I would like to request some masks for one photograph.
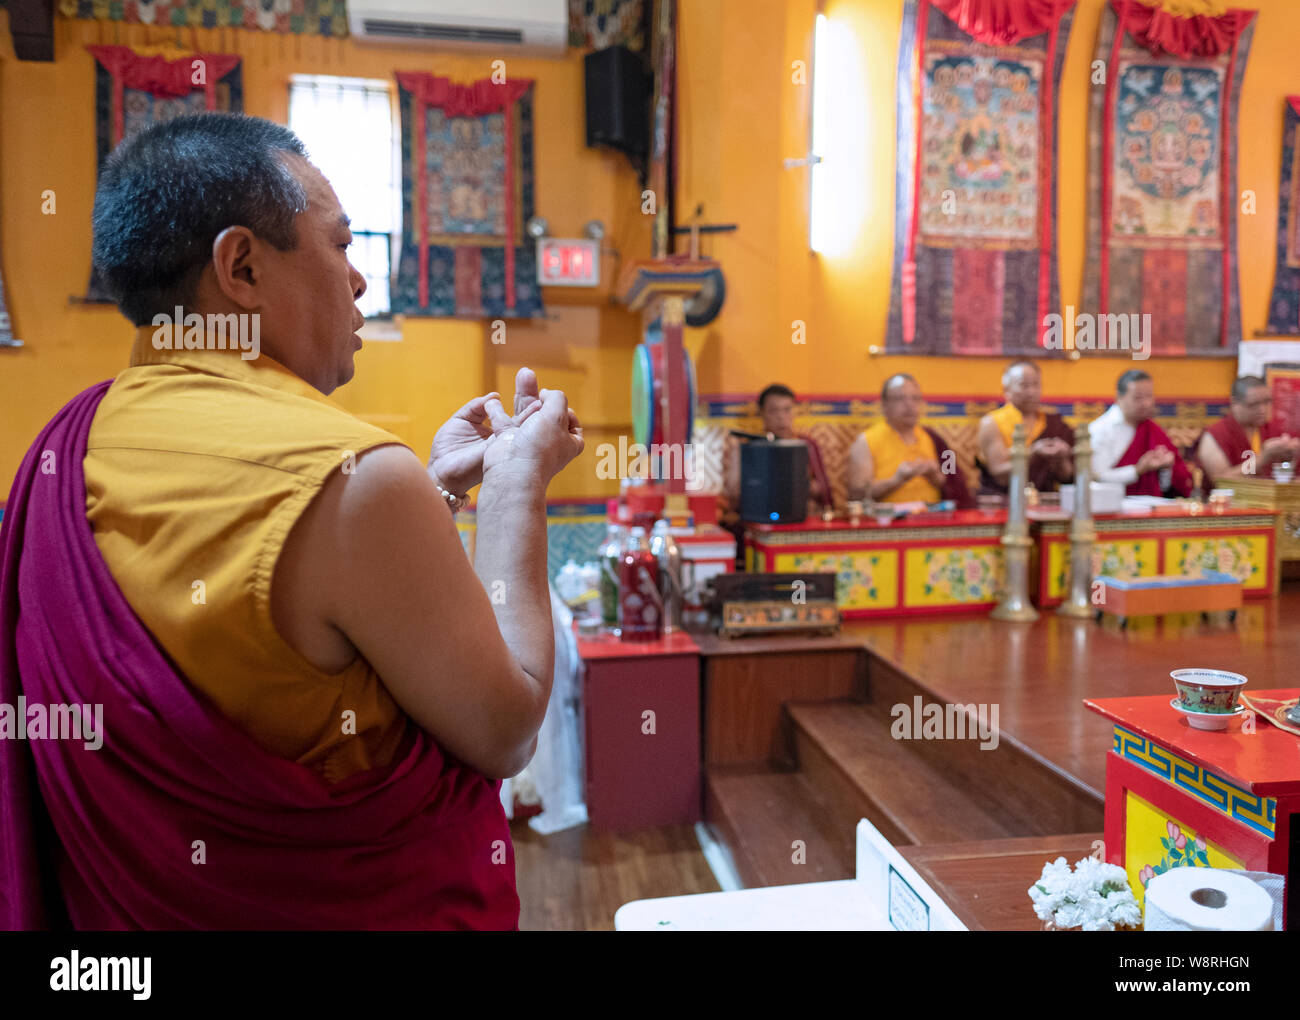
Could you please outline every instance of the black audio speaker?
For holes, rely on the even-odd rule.
[[[753,441],[741,445],[741,519],[746,522],[779,523],[797,523],[805,521],[809,491],[809,451],[806,443],[796,438],[770,441]]]
[[[643,157],[648,153],[649,135],[650,79],[639,57],[623,46],[613,46],[588,53],[585,58],[586,140],[587,147],[608,146],[632,156]]]

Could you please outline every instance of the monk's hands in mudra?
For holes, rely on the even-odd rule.
[[[486,408],[488,401],[495,400],[500,407],[500,394],[495,391],[474,398],[465,404],[437,431],[432,446],[429,464],[440,483],[454,494],[463,495],[482,482],[484,474],[484,455],[494,432],[492,420]],[[513,423],[519,425],[525,413],[532,414],[543,406],[535,373],[525,366],[517,373]],[[570,412],[572,426],[581,441],[581,429],[575,416]],[[580,441],[577,452],[582,449]]]
[[[1265,463],[1284,462],[1290,460],[1294,461],[1300,453],[1300,439],[1285,434],[1265,440],[1262,445],[1261,452],[1262,459]]]
[[[546,483],[584,449],[583,429],[577,416],[568,406],[565,394],[559,390],[537,389],[535,375],[527,368],[520,370],[516,381],[515,416],[508,415],[499,398],[493,397],[485,401],[484,407],[493,433],[485,443],[482,464],[485,479],[494,471],[517,472],[520,479],[533,479]]]
[[[1142,454],[1136,464],[1136,469],[1139,476],[1171,466],[1174,461],[1175,455],[1171,449],[1161,446],[1149,450]]]
[[[1062,438],[1051,437],[1037,440],[1030,447],[1031,454],[1035,454],[1050,458],[1062,457],[1072,454],[1072,446]]]

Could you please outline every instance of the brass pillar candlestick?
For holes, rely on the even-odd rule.
[[[1092,618],[1098,609],[1091,603],[1092,555],[1096,534],[1092,517],[1090,500],[1091,448],[1087,425],[1075,429],[1075,501],[1070,533],[1071,552],[1069,593],[1057,610],[1058,615],[1075,618]]]
[[[1022,422],[1014,427],[1010,454],[1009,501],[1008,518],[1002,539],[1004,570],[1004,591],[1002,599],[990,614],[993,619],[1022,622],[1032,622],[1038,619],[1038,613],[1029,602],[1028,591],[1030,554],[1032,543],[1029,537],[1026,513],[1027,455],[1024,426]]]

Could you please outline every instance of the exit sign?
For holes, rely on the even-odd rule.
[[[537,242],[537,283],[544,286],[578,286],[593,287],[599,285],[600,242],[596,240],[539,238]]]

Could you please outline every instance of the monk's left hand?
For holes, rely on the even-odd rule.
[[[455,495],[464,496],[473,487],[481,483],[483,474],[482,462],[485,444],[492,430],[484,405],[490,399],[499,397],[499,393],[493,392],[475,398],[464,405],[438,430],[433,440],[429,465],[443,487]]]

